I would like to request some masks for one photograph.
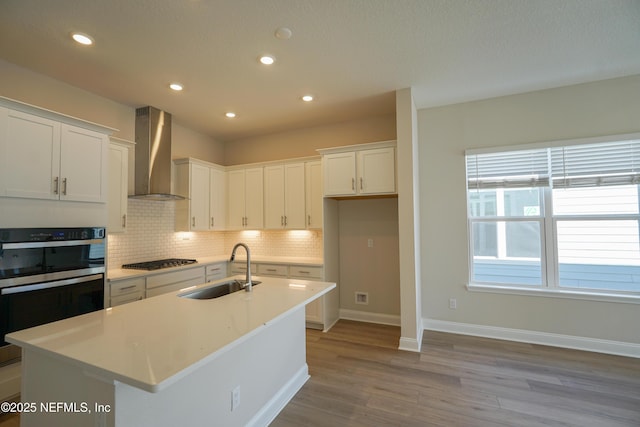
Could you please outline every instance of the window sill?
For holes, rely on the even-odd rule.
[[[483,284],[467,284],[467,290],[474,292],[480,292],[506,294],[532,296],[583,300],[605,302],[640,304],[640,295],[628,295],[613,293],[597,293],[582,291],[533,288],[526,288],[514,286],[493,285]]]

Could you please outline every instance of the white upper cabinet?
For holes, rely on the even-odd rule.
[[[224,182],[224,172],[215,165],[193,159],[180,159],[175,161],[175,192],[187,199],[176,202],[176,231],[204,231],[224,228],[225,222],[224,214],[219,213],[225,211],[225,205],[224,201],[226,197]]]
[[[232,170],[227,173],[228,194],[227,229],[262,229],[264,226],[264,189],[263,166],[258,168],[238,169]]]
[[[318,150],[322,155],[324,182],[324,196],[350,196],[396,194],[395,141],[385,142]]]
[[[210,230],[222,230],[226,228],[227,200],[226,173],[224,170],[213,167],[210,170],[210,187],[209,226]]]
[[[306,201],[307,228],[314,229],[322,229],[323,225],[323,200],[322,177],[322,165],[321,161],[313,161],[305,163],[305,183],[306,189],[305,193]]]
[[[60,187],[59,177],[60,161],[60,123],[52,120],[17,111],[2,108],[0,114],[2,114],[0,146],[2,150],[2,195],[9,197],[35,198],[42,199],[59,199]]]
[[[328,154],[323,157],[324,167],[324,195],[356,195],[356,152],[344,152],[342,153]]]
[[[68,125],[62,123],[61,130],[60,173],[60,199],[88,202],[107,202],[106,172],[107,166],[108,138],[103,134]]]
[[[282,165],[266,166],[264,169],[265,191],[264,205],[265,229],[306,229],[305,206],[305,163],[289,163]]]
[[[108,135],[114,130],[102,126],[58,114],[4,98],[0,98],[0,180],[0,196],[41,199],[103,203],[107,201],[107,179]]]
[[[373,149],[357,151],[357,165],[356,167],[358,174],[356,185],[359,194],[378,194],[395,193],[396,189],[395,180],[396,176],[395,167],[395,147],[388,147],[386,148]]]
[[[108,170],[108,220],[107,229],[108,233],[118,233],[125,232],[127,224],[128,181],[129,149],[133,146],[132,142],[127,141],[112,137],[109,147]]]

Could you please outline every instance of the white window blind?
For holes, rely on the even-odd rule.
[[[467,154],[466,162],[468,189],[535,187],[549,186],[551,180],[554,188],[587,187],[636,184],[640,183],[640,138],[620,141],[575,145],[549,147],[488,153]]]
[[[580,187],[589,187],[611,185],[619,185],[636,184],[640,182],[640,140],[630,140],[604,143],[558,147],[550,148],[553,187],[557,188]]]
[[[509,188],[528,187],[540,187],[549,185],[549,156],[547,147],[542,149],[524,150],[491,153],[471,154],[466,156],[467,180],[469,189]]]

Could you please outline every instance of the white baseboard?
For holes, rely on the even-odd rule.
[[[400,315],[394,315],[375,313],[368,312],[355,310],[341,309],[339,311],[339,318],[341,319],[358,321],[372,323],[382,324],[396,326],[401,326]]]
[[[296,373],[254,416],[246,425],[252,427],[267,426],[271,423],[294,396],[302,387],[310,377],[308,373],[308,365],[305,363],[303,367],[299,369]]]
[[[588,351],[624,356],[640,358],[640,344],[606,340],[526,330],[487,326],[429,319],[423,319],[423,326],[425,330],[429,330],[498,339],[560,347]]]
[[[399,341],[399,345],[398,348],[399,350],[415,352],[420,352],[421,348],[421,340],[419,340],[412,338],[401,337]]]

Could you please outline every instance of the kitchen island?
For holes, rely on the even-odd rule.
[[[6,340],[23,347],[22,409],[21,422],[22,427],[84,425],[89,426],[224,426],[267,425],[308,379],[305,345],[305,305],[334,288],[335,283],[256,277],[261,283],[250,292],[240,291],[214,299],[200,300],[180,297],[184,290],[8,334]],[[197,288],[214,286],[212,282]]]

